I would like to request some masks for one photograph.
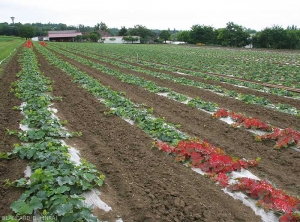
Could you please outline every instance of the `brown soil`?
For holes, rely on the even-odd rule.
[[[272,109],[262,107],[258,105],[248,105],[241,101],[227,97],[223,97],[212,92],[202,89],[183,85],[175,83],[170,81],[157,78],[138,72],[133,71],[129,69],[121,68],[108,63],[86,57],[81,55],[82,57],[107,66],[113,69],[117,69],[125,73],[129,73],[146,79],[152,81],[156,83],[160,86],[164,86],[169,88],[175,91],[189,96],[193,98],[199,97],[205,101],[209,101],[215,103],[217,103],[220,108],[224,108],[229,109],[235,112],[243,113],[248,116],[256,117],[263,121],[268,122],[275,126],[283,128],[291,127],[297,130],[300,130],[300,118],[292,115],[279,112]],[[175,77],[183,77],[223,87],[229,90],[234,90],[238,92],[238,93],[251,94],[258,96],[267,98],[274,103],[279,103],[288,104],[300,109],[300,101],[286,97],[282,97],[265,93],[260,92],[247,88],[243,88],[224,83],[217,82],[213,81],[205,80],[199,77],[187,76],[183,76],[172,72],[164,71],[153,68],[146,67],[136,63],[131,63],[124,61],[120,61],[122,62],[148,69],[153,71],[165,73],[171,75]]]
[[[141,67],[155,72],[159,72],[171,75],[175,77],[182,77],[194,80],[195,81],[199,81],[208,84],[218,86],[220,86],[226,89],[236,91],[240,93],[247,94],[251,94],[255,95],[259,97],[263,97],[268,98],[271,102],[275,104],[280,103],[292,105],[298,109],[300,109],[300,101],[292,98],[279,96],[270,94],[247,88],[235,86],[231,84],[210,80],[206,80],[200,77],[193,76],[187,75],[183,75],[177,74],[173,72],[167,71],[165,71],[151,67],[150,67],[136,63],[126,61],[119,59],[115,59],[118,61]],[[103,55],[100,56],[106,58],[111,59],[111,57]],[[83,56],[85,58],[93,60],[93,59]],[[105,63],[105,64],[110,65],[112,64]],[[257,82],[258,85],[261,82]],[[209,73],[206,75],[210,75]]]
[[[72,131],[81,131],[84,136],[74,139],[70,139],[68,143],[78,148],[81,152],[82,157],[87,159],[94,164],[106,177],[104,186],[99,189],[103,192],[103,199],[113,208],[113,212],[108,215],[100,211],[96,212],[100,219],[115,219],[119,214],[124,221],[259,221],[258,217],[247,207],[223,193],[219,187],[207,178],[203,177],[180,164],[175,163],[173,158],[160,151],[151,149],[153,140],[147,136],[144,132],[135,126],[130,125],[119,117],[105,114],[108,110],[93,96],[76,84],[71,83],[72,79],[60,70],[50,65],[38,52],[40,67],[42,72],[53,80],[53,95],[62,96],[63,100],[54,105],[59,111],[59,115],[68,120],[68,128]],[[111,87],[119,87],[116,81]]]
[[[16,75],[21,69],[19,63],[17,62],[18,58],[17,53],[11,60],[5,68],[3,73],[0,77],[0,87],[1,91],[0,96],[0,152],[4,153],[8,152],[12,152],[14,143],[21,143],[16,137],[7,135],[6,132],[7,129],[13,130],[17,130],[19,128],[19,124],[22,118],[23,118],[19,111],[12,110],[13,106],[20,106],[22,102],[14,97],[13,93],[10,93],[10,87],[11,83],[17,80]],[[0,217],[8,215],[12,213],[10,207],[11,203],[18,199],[22,192],[22,190],[11,187],[5,185],[5,180],[8,179],[11,181],[22,178],[24,175],[24,171],[26,167],[26,162],[17,158],[9,160],[0,159]]]
[[[280,188],[288,190],[296,195],[300,192],[300,173],[299,169],[300,165],[299,161],[300,153],[290,149],[280,151],[273,149],[274,142],[267,142],[259,143],[254,140],[253,134],[244,130],[236,130],[232,128],[227,124],[221,121],[212,119],[211,115],[185,105],[151,93],[137,86],[123,83],[116,78],[100,72],[92,68],[62,56],[64,60],[69,62],[96,79],[99,79],[102,84],[106,85],[110,85],[113,90],[126,92],[126,95],[134,102],[147,104],[150,107],[154,108],[154,115],[161,117],[165,117],[167,122],[181,125],[180,130],[191,136],[195,136],[201,139],[207,140],[213,144],[222,148],[229,154],[241,158],[254,159],[258,157],[262,158],[261,162],[258,167],[250,170],[262,178],[272,181]],[[239,101],[232,99],[230,101],[233,107],[243,106]],[[194,87],[187,87],[180,92],[186,94]],[[255,105],[257,112],[263,113],[264,108]],[[163,86],[171,87],[167,83]],[[209,92],[206,97],[212,96]],[[208,91],[202,90],[205,94]],[[294,117],[289,115],[290,119]]]

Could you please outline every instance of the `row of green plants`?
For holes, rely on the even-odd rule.
[[[120,62],[113,59],[108,59],[101,56],[101,61],[107,62],[111,64],[115,65],[119,67],[125,68],[139,72],[158,78],[172,81],[179,84],[201,88],[209,90],[215,93],[221,94],[228,97],[237,99],[247,104],[251,104],[258,105],[268,108],[274,109],[281,112],[286,113],[297,116],[300,116],[300,111],[290,105],[286,104],[276,103],[278,104],[273,104],[270,100],[263,97],[258,97],[254,95],[248,94],[243,94],[232,90],[228,90],[220,86],[216,86],[197,81],[192,80],[188,78],[182,77],[176,77],[160,72],[156,72],[126,63]],[[98,59],[99,61],[99,57],[86,52],[87,53],[81,53],[91,58]]]
[[[210,80],[231,84],[237,86],[247,87],[248,88],[256,90],[262,92],[269,93],[274,95],[283,96],[289,97],[297,99],[300,99],[300,97],[299,93],[293,92],[285,89],[277,88],[269,88],[257,83],[230,78],[223,76],[210,75],[210,73],[203,73],[191,70],[178,68],[176,67],[169,66],[156,63],[152,63],[147,61],[139,60],[139,64],[146,65],[144,66],[155,68],[162,70],[168,71],[185,73],[193,76],[200,77],[206,80]],[[126,61],[133,62],[137,61],[136,60],[125,58],[126,59],[122,58]]]
[[[244,81],[236,79],[229,78],[225,76],[218,76],[187,69],[183,69],[178,67],[173,67],[169,65],[150,62],[148,61],[139,59],[138,61],[135,59],[128,57],[124,57],[124,55],[108,54],[101,51],[97,51],[93,49],[83,48],[85,49],[79,48],[75,45],[72,45],[73,50],[82,51],[91,52],[94,54],[100,55],[103,57],[108,57],[121,60],[128,61],[128,62],[141,64],[148,67],[155,68],[166,71],[177,72],[185,73],[193,76],[200,77],[206,80],[210,80],[222,82],[230,84],[237,86],[241,86],[245,87],[259,91],[272,94],[274,95],[290,97],[296,99],[300,99],[299,93],[293,92],[285,89],[277,88],[272,88],[266,87],[260,84],[247,81]],[[69,44],[67,48],[71,47]]]
[[[110,95],[106,97],[101,93],[103,86],[96,80],[81,72],[77,69],[66,62],[62,61],[49,51],[41,48],[39,49],[48,59],[51,63],[59,67],[68,74],[74,77],[74,81],[83,84],[83,88],[88,90],[98,98],[105,99],[104,103],[107,107],[112,108],[111,112],[124,118],[129,118],[133,120],[149,135],[158,138],[158,136],[153,134],[152,129],[155,129],[160,132],[165,136],[160,136],[159,140],[155,143],[155,147],[176,155],[176,160],[187,164],[190,166],[196,167],[206,172],[209,177],[218,182],[224,187],[228,187],[229,183],[229,174],[233,171],[238,171],[258,164],[259,158],[251,161],[232,157],[226,154],[222,149],[218,148],[207,142],[196,139],[192,139],[187,136],[183,139],[179,138],[185,134],[176,134],[176,139],[170,140],[166,131],[162,132],[162,128],[166,123],[157,126],[155,118],[148,118],[152,121],[143,121],[140,117],[137,103],[135,119],[129,112],[133,112],[132,105],[129,99],[124,103],[114,103],[117,99]],[[294,219],[300,216],[294,213],[295,205],[288,205],[289,215]],[[287,216],[287,210],[278,207],[276,209],[283,215],[281,221]],[[299,199],[288,196],[284,191],[278,190],[297,203],[299,203]],[[123,112],[115,112],[118,110]],[[125,101],[124,96],[122,101]],[[146,112],[143,113],[147,115]]]
[[[15,144],[12,152],[6,155],[10,158],[18,157],[28,160],[32,173],[29,178],[22,178],[11,182],[7,180],[6,185],[13,186],[24,189],[24,192],[19,199],[11,204],[11,208],[14,212],[16,216],[9,215],[4,217],[3,221],[17,221],[25,215],[34,215],[44,221],[99,221],[96,217],[92,215],[93,207],[84,203],[85,198],[80,195],[84,192],[88,191],[97,186],[101,186],[104,181],[104,175],[100,174],[96,167],[83,159],[80,165],[70,160],[70,155],[68,151],[70,147],[64,145],[62,139],[80,135],[80,131],[71,133],[64,129],[63,124],[54,115],[54,111],[49,108],[54,101],[61,98],[53,97],[50,94],[52,90],[51,80],[43,75],[39,70],[37,60],[32,48],[32,43],[27,42],[20,55],[20,61],[22,69],[17,75],[18,80],[11,85],[11,92],[22,101],[22,105],[13,109],[19,110],[23,113],[24,117],[21,124],[28,126],[28,130],[21,131],[15,130],[8,130],[8,135],[17,135],[22,144]]]
[[[271,132],[273,133],[262,135],[256,135],[255,138],[257,141],[266,140],[273,140],[277,141],[275,147],[277,149],[285,147],[293,146],[298,144],[300,137],[300,133],[295,130],[289,128],[281,130],[277,127],[272,127],[269,123],[265,123],[256,118],[246,117],[245,115],[236,113],[232,111],[228,111],[222,108],[218,108],[218,105],[214,103],[204,101],[199,98],[193,98],[188,101],[187,105],[208,111],[212,112],[216,111],[213,115],[214,118],[226,117],[230,116],[235,123],[231,125],[236,128],[241,127],[248,129],[259,129],[267,132]],[[118,78],[123,82],[140,86],[152,92],[157,93],[167,92],[168,97],[180,102],[186,101],[189,98],[183,94],[178,93],[170,90],[169,88],[161,87],[154,83],[146,80],[142,78],[129,74],[125,74],[117,70],[108,68],[108,67],[84,58],[75,55],[75,54],[60,50],[55,47],[54,51],[61,53],[68,57],[86,65],[88,65],[106,74],[114,76]]]
[[[155,118],[153,115],[153,109],[146,109],[143,104],[138,104],[134,103],[129,99],[124,96],[126,96],[124,92],[118,92],[113,90],[108,86],[104,86],[97,80],[91,77],[74,66],[64,61],[59,58],[54,54],[45,48],[37,45],[36,47],[46,58],[49,62],[62,70],[72,77],[74,82],[78,83],[85,89],[91,93],[99,99],[102,99],[102,102],[111,110],[106,114],[114,114],[126,119],[130,119],[131,120],[152,137],[164,141],[176,144],[178,140],[187,139],[188,137],[176,129],[176,128],[180,127],[169,123],[166,123],[164,119],[160,118]]]
[[[79,62],[92,67],[108,75],[115,76],[123,82],[130,84],[136,85],[142,87],[150,92],[155,93],[167,93],[166,96],[171,99],[180,102],[188,101],[187,105],[208,111],[212,112],[217,110],[218,107],[216,103],[207,102],[199,98],[200,97],[194,98],[190,98],[183,94],[173,91],[166,87],[162,87],[157,84],[153,82],[137,76],[130,74],[126,74],[118,70],[109,68],[109,67],[75,55],[74,53],[70,53],[67,51],[63,51],[56,48],[50,48],[54,51],[64,55],[65,56]]]
[[[300,59],[297,53],[269,52],[230,49],[210,48],[206,47],[198,48],[171,46],[156,46],[148,45],[140,46],[98,45],[89,48],[94,48],[95,51],[101,51],[106,54],[117,54],[124,57],[130,57],[135,60],[138,54],[139,59],[162,64],[180,67],[180,68],[189,69],[201,72],[209,72],[253,80],[275,84],[280,84],[291,87],[300,88],[300,82],[299,59]],[[88,46],[81,46],[82,48],[89,47]]]

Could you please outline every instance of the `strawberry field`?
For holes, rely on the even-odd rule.
[[[300,56],[298,52],[241,50],[235,49],[203,48],[161,45],[117,45],[70,43],[34,43],[27,41],[7,66],[1,78],[1,112],[0,177],[2,184],[0,191],[0,215],[4,221],[17,221],[26,218],[39,218],[43,221],[232,221],[300,221],[300,141]]]

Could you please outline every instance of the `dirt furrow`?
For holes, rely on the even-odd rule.
[[[258,167],[251,169],[257,175],[264,179],[274,182],[279,188],[286,189],[297,195],[300,190],[300,179],[299,163],[300,153],[290,149],[279,151],[273,149],[274,142],[265,142],[259,143],[254,140],[254,136],[249,132],[242,130],[237,130],[230,127],[227,124],[217,120],[213,120],[210,114],[204,113],[198,110],[157,95],[148,92],[140,87],[120,82],[117,78],[106,75],[90,67],[67,58],[63,57],[64,60],[69,62],[87,73],[91,76],[100,80],[103,85],[110,85],[113,90],[126,92],[127,96],[137,103],[146,103],[149,107],[153,107],[155,115],[161,117],[165,117],[167,121],[176,124],[181,124],[180,129],[192,136],[196,136],[202,139],[206,139],[213,144],[226,150],[227,153],[241,158],[254,159],[258,157],[262,158],[261,162]]]
[[[11,83],[17,80],[16,74],[21,70],[21,68],[18,62],[18,52],[10,61],[5,68],[3,73],[0,77],[0,152],[4,153],[8,152],[12,152],[14,143],[21,143],[15,136],[10,136],[6,134],[6,129],[14,130],[18,130],[20,121],[24,118],[19,111],[12,110],[13,106],[20,106],[22,101],[16,98],[13,93],[10,92],[10,87]],[[10,160],[6,160],[0,159],[0,218],[7,215],[12,214],[12,210],[10,209],[10,205],[19,198],[23,190],[12,187],[5,185],[5,181],[7,178],[11,182],[17,179],[24,177],[24,171],[26,167],[26,161],[17,158]]]
[[[75,143],[81,151],[82,157],[87,159],[96,165],[98,169],[106,175],[106,183],[100,190],[106,193],[105,201],[112,206],[115,212],[122,217],[124,221],[255,221],[259,220],[249,208],[244,206],[223,193],[220,188],[207,179],[179,164],[174,163],[172,157],[151,148],[152,140],[136,127],[130,125],[118,117],[104,114],[108,110],[91,95],[71,82],[71,78],[60,70],[48,64],[42,56],[38,53],[40,69],[53,80],[54,96],[63,96],[63,101],[56,104],[60,114],[70,122],[67,127],[73,130],[83,132],[83,137],[72,140],[68,143]],[[97,213],[103,216],[103,212]]]
[[[262,121],[268,122],[275,126],[285,128],[290,127],[300,131],[300,118],[292,115],[283,113],[257,105],[245,104],[244,102],[234,99],[226,97],[223,97],[207,90],[193,87],[191,86],[186,86],[172,82],[168,80],[164,80],[157,78],[138,72],[133,71],[129,69],[121,68],[108,63],[93,59],[81,55],[77,55],[90,60],[107,66],[112,69],[116,69],[122,72],[135,75],[146,79],[154,82],[161,86],[167,87],[175,91],[189,96],[194,98],[199,97],[205,101],[209,101],[218,104],[220,108],[224,108],[232,110],[232,111],[242,113],[248,116],[259,118]],[[291,100],[296,103],[300,108],[300,103],[298,100],[290,99],[282,97],[277,97],[282,99],[286,102]],[[176,76],[176,74],[170,72],[169,74]],[[153,70],[150,67],[149,70]],[[245,89],[237,87],[239,89]]]
[[[129,62],[124,60],[118,59],[115,60],[123,63],[127,63],[136,66],[150,70],[155,72],[159,72],[174,76],[175,77],[183,77],[194,80],[195,81],[199,81],[208,84],[222,87],[229,90],[233,90],[239,93],[248,94],[252,94],[260,97],[264,97],[268,99],[274,103],[278,103],[289,104],[297,108],[298,109],[300,109],[300,101],[291,98],[279,96],[267,93],[262,92],[248,88],[241,87],[235,86],[231,84],[210,80],[206,80],[200,77],[185,75],[184,76],[170,71],[166,71],[151,67],[146,66],[138,63]],[[98,57],[100,61],[102,56],[106,58],[111,59],[111,57],[102,55]],[[79,55],[81,54],[76,54]]]

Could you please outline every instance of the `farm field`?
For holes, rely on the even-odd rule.
[[[81,209],[88,213],[87,207],[77,208],[79,199],[76,195],[97,186],[101,193],[100,198],[111,207],[109,212],[95,208],[92,212],[99,220],[114,221],[205,221],[299,221],[300,165],[299,143],[300,132],[299,52],[279,52],[186,47],[180,46],[80,44],[76,43],[52,43],[42,44],[34,43],[21,48],[5,68],[0,83],[1,88],[0,149],[1,154],[15,150],[12,159],[0,158],[0,179],[2,183],[0,190],[0,216],[16,213],[25,214],[37,210],[45,215],[56,215],[63,221],[71,221],[71,214],[82,216],[86,221],[95,221],[94,217],[83,216]],[[94,165],[89,167],[84,163],[74,167],[67,159],[57,160],[62,156],[68,158],[65,147],[58,141],[62,137],[67,145],[79,150],[81,158]],[[261,213],[255,214],[254,210],[229,195],[240,191],[250,196],[244,199],[260,199]],[[27,164],[32,167],[31,185],[22,180],[18,182],[19,189],[6,182],[22,178]],[[67,167],[59,164],[67,164],[78,180],[76,184],[56,179],[68,177],[67,173],[53,170]],[[16,143],[34,147],[42,144],[56,151],[50,154],[43,150],[43,157],[35,151],[30,152]],[[246,168],[263,182],[252,178],[232,180],[233,174]],[[27,206],[14,204],[26,190],[31,190],[31,196],[22,196],[29,202]],[[41,192],[33,191],[40,183],[44,184],[39,189],[53,197],[48,200]],[[53,118],[49,106],[57,110],[57,119]],[[37,172],[45,173],[46,183],[37,176]],[[45,116],[45,121],[34,115],[35,111]],[[29,128],[21,130],[20,124],[27,124]],[[54,190],[44,187],[49,181]],[[63,200],[59,209],[57,195]],[[70,203],[63,197],[71,194]],[[52,160],[58,151],[58,159]],[[277,214],[265,214],[268,210]],[[30,105],[33,99],[37,104]],[[16,154],[24,158],[15,158]],[[202,176],[195,169],[201,170]],[[55,145],[61,148],[56,150]]]

